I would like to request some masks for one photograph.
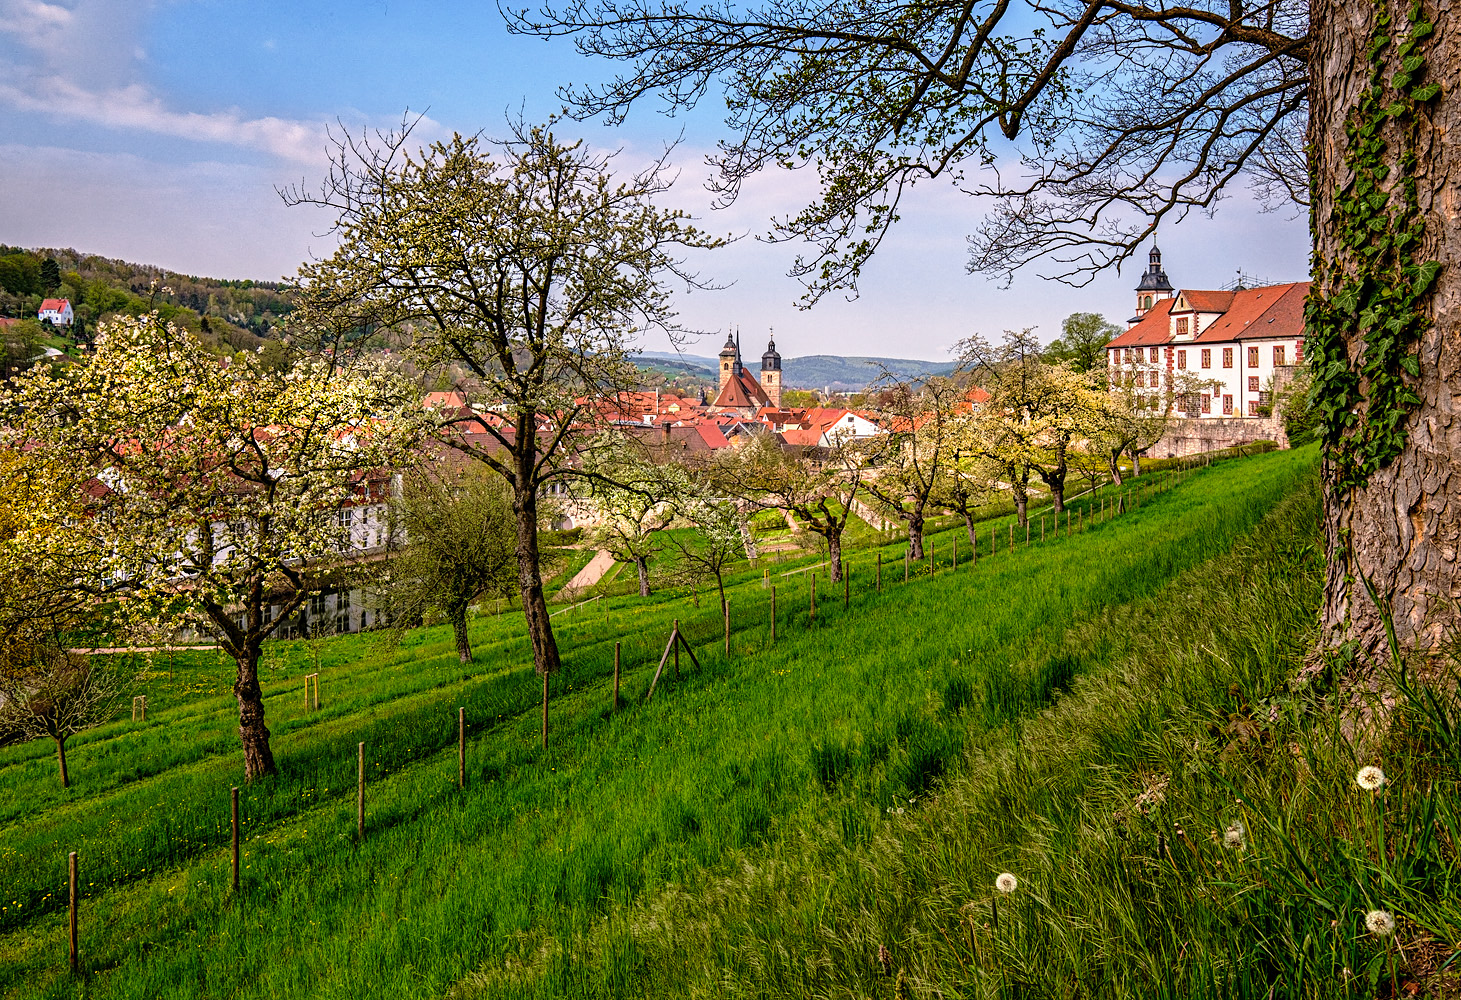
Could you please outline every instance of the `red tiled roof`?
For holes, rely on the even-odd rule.
[[[819,445],[824,431],[818,428],[813,427],[802,429],[789,429],[779,433],[782,440],[789,445],[801,447],[814,447]]]
[[[1237,292],[1229,290],[1190,290],[1184,289],[1179,291],[1176,299],[1181,302],[1181,307],[1171,310],[1178,313],[1189,311],[1212,313],[1222,313],[1231,308]]]
[[[1309,281],[1247,290],[1238,293],[1231,308],[1198,335],[1196,342],[1228,341],[1259,338],[1302,338],[1304,329],[1304,303],[1310,288]]]
[[[759,408],[770,404],[770,399],[757,381],[745,370],[729,380],[712,405],[717,408]]]
[[[62,312],[69,306],[69,301],[65,299],[46,298],[42,303],[40,309],[41,312],[52,311]]]
[[[1137,324],[1108,343],[1107,349],[1165,344],[1171,340],[1169,315],[1174,299],[1165,299],[1157,301]]]
[[[1141,321],[1107,344],[1109,349],[1163,345],[1174,342],[1170,328],[1170,315],[1177,300],[1200,312],[1221,312],[1221,316],[1202,329],[1189,343],[1229,342],[1242,339],[1302,337],[1304,328],[1304,303],[1310,287],[1309,281],[1233,291],[1181,290],[1174,299],[1158,301]]]

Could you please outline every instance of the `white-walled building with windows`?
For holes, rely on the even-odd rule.
[[[1167,393],[1177,393],[1174,410],[1192,418],[1260,417],[1271,402],[1275,373],[1304,362],[1304,303],[1311,283],[1301,282],[1224,290],[1177,289],[1172,286],[1162,268],[1160,249],[1152,248],[1149,267],[1137,289],[1137,310],[1126,331],[1107,344],[1108,370],[1111,385],[1149,394],[1155,405],[1163,405]]]

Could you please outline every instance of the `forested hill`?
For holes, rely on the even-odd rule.
[[[0,247],[0,316],[34,318],[43,297],[69,298],[80,322],[78,331],[83,339],[101,319],[113,314],[139,314],[155,308],[170,320],[195,331],[222,350],[256,349],[267,341],[277,339],[274,330],[294,307],[290,287],[282,283],[211,278],[180,274],[160,267],[95,256],[73,249]]]
[[[873,357],[845,357],[826,354],[783,359],[783,384],[789,388],[821,389],[830,387],[834,391],[860,391],[879,378],[885,369],[896,378],[916,380],[924,376],[947,374],[955,367],[953,363],[908,359]],[[642,358],[671,359],[686,365],[702,367],[706,376],[713,380],[718,369],[718,359],[695,355],[645,351]],[[753,372],[759,371],[759,356],[743,358]]]

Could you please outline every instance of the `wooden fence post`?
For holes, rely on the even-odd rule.
[[[1025,545],[1028,549],[1030,542],[1030,525],[1027,517],[1025,523]]]
[[[365,781],[365,769],[364,742],[358,742],[358,779],[357,802],[357,835],[359,840],[363,841],[364,833]]]
[[[676,640],[680,635],[679,624],[678,619],[674,619],[672,638],[672,644],[674,648],[674,664],[676,681],[680,680],[680,671],[679,644]]]
[[[621,642],[616,641],[615,645],[614,662],[614,692],[613,707],[616,712],[620,704],[620,673],[621,651]]]
[[[239,788],[235,786],[231,790],[231,806],[232,828],[231,844],[232,850],[232,892],[238,894],[240,881],[240,821]]]
[[[72,975],[76,975],[79,971],[78,932],[78,855],[73,850],[68,857],[69,887],[69,967]]]
[[[997,546],[996,532],[994,528],[991,528],[991,557],[995,554]]]
[[[911,547],[905,550],[905,584],[909,581],[911,557]]]
[[[320,706],[320,690],[319,685],[320,683],[318,671],[313,675],[314,683],[314,692],[313,707],[315,711],[318,711]]]
[[[464,707],[459,706],[458,715],[458,777],[459,789],[465,789],[465,722]]]
[[[1014,525],[1012,521],[1009,525],[1008,540],[1008,546],[1007,551],[1012,553],[1014,541]]]
[[[1041,523],[1041,538],[1042,544],[1046,539],[1046,524],[1045,515],[1042,514]]]

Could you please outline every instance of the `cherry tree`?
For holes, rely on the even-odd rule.
[[[262,643],[278,632],[352,554],[353,505],[380,497],[389,480],[382,477],[406,446],[418,409],[413,388],[368,360],[303,356],[281,372],[247,351],[225,361],[210,353],[189,333],[164,322],[157,314],[112,319],[99,327],[94,353],[62,373],[37,369],[0,397],[17,440],[45,455],[68,457],[93,472],[85,517],[71,526],[99,556],[94,576],[78,583],[112,604],[116,628],[135,634],[163,625],[210,636],[233,660],[245,774],[250,781],[275,772],[258,673]]]

